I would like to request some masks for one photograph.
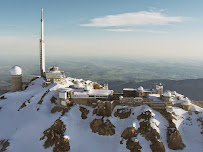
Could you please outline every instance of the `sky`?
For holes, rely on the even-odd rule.
[[[46,56],[60,55],[65,56],[124,56],[139,57],[143,56],[154,57],[172,57],[179,58],[184,57],[188,58],[201,59],[203,56],[203,5],[203,0],[113,0],[33,0],[0,0],[0,55],[7,57],[12,56],[16,57],[21,56],[35,56],[39,55],[40,26],[41,8],[44,9],[45,42],[46,48]]]

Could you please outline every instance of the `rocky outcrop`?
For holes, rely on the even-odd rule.
[[[126,148],[130,150],[132,152],[140,152],[140,150],[142,147],[140,145],[138,140],[137,139],[133,139],[133,137],[137,137],[138,133],[135,127],[129,127],[127,128],[122,132],[121,137],[126,140],[127,140],[126,143]],[[122,144],[122,140],[120,143]]]
[[[93,114],[96,114],[98,116],[104,116],[108,117],[112,115],[111,114],[114,108],[114,103],[111,101],[112,102],[108,101],[98,101],[97,104],[96,108],[93,110]]]
[[[88,114],[89,114],[89,110],[81,106],[80,106],[79,110],[81,111],[81,117],[82,119],[86,119]]]
[[[167,132],[167,138],[168,146],[169,148],[175,150],[182,149],[186,146],[185,145],[183,142],[180,134],[176,127],[172,128],[168,127]]]
[[[136,132],[136,128],[134,127],[129,127],[127,128],[122,132],[121,137],[127,140],[127,139],[131,139],[132,137],[136,137],[138,133]]]
[[[184,149],[184,147],[186,147],[182,140],[181,136],[179,132],[176,127],[176,126],[172,120],[175,119],[172,115],[172,114],[166,111],[162,110],[158,111],[168,120],[169,125],[167,129],[167,140],[168,146],[170,149],[177,150]],[[176,114],[174,113],[173,113],[174,115]]]
[[[164,144],[161,142],[157,140],[154,140],[152,144],[151,143],[150,147],[152,151],[153,152],[164,152],[165,150]]]
[[[130,150],[132,152],[141,152],[141,150],[139,150],[143,148],[141,147],[138,140],[136,140],[128,139],[126,143],[126,148]]]
[[[65,115],[65,113],[67,113],[70,109],[70,107],[66,107],[54,106],[51,110],[50,112],[52,113],[61,112],[61,116]]]
[[[1,96],[0,99],[8,99],[4,96]]]
[[[43,100],[43,99],[50,91],[51,90],[47,90],[42,96],[38,102],[37,104],[42,104]]]
[[[107,119],[105,123],[102,117],[101,119],[95,119],[90,123],[90,127],[92,130],[92,132],[97,133],[100,135],[102,135],[106,136],[110,135],[110,136],[115,134],[115,126],[110,122],[111,121]]]
[[[143,113],[136,118],[139,120],[143,119],[145,121],[141,121],[140,124],[139,122],[140,126],[138,129],[138,133],[139,133],[144,136],[146,140],[150,140],[152,144],[151,143],[150,147],[152,151],[153,152],[165,152],[165,148],[162,142],[161,142],[157,139],[160,139],[160,135],[159,134],[156,130],[157,129],[152,128],[150,124],[150,119],[152,116],[150,111],[144,111],[146,112],[141,112]]]
[[[46,141],[45,141],[43,146],[46,148],[53,146],[54,146],[53,151],[54,152],[65,152],[70,150],[69,140],[68,138],[64,138],[64,132],[66,131],[66,127],[60,119],[57,119],[51,127],[47,129],[42,133],[45,135],[41,137],[40,140],[44,140],[46,136]]]
[[[50,98],[51,103],[56,104],[56,102],[57,98],[53,96],[52,96],[51,100]]]
[[[0,140],[0,152],[3,152],[7,150],[7,148],[10,144],[8,140]]]
[[[25,103],[28,101],[23,102],[23,103],[19,108],[17,111],[19,111],[23,108],[27,106],[26,105]]]
[[[122,109],[117,109],[117,110],[114,114],[115,117],[119,117],[120,119],[124,119],[129,117],[131,114],[131,109],[125,108],[120,108]]]

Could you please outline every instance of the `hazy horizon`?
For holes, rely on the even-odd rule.
[[[115,0],[109,1],[105,0],[101,1],[89,0],[85,1],[79,0],[61,0],[60,2],[44,0],[29,1],[21,0],[16,1],[12,0],[0,1],[1,24],[0,25],[0,55],[5,56],[13,55],[16,56],[38,55],[39,51],[40,26],[41,8],[45,9],[44,10],[45,36],[46,56],[60,55],[69,56],[67,55],[76,56],[128,56],[135,57],[139,56],[167,58],[185,58],[200,59],[203,54],[202,52],[203,48],[202,42],[203,36],[203,20],[202,9],[203,1],[199,0],[192,1],[188,0],[181,0],[174,2],[168,0],[164,1],[160,0],[154,2],[147,0],[143,2],[138,0]]]

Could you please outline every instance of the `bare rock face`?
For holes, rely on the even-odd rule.
[[[60,119],[57,119],[53,125],[42,133],[45,135],[39,139],[42,140],[44,140],[46,136],[46,140],[43,146],[46,148],[50,147],[54,145],[53,152],[65,152],[69,150],[70,150],[69,141],[69,139],[65,138],[64,137],[64,132],[66,131],[66,127]]]
[[[93,110],[93,114],[96,114],[98,116],[104,116],[108,117],[111,116],[112,110],[113,112],[114,104],[112,102],[108,101],[98,101],[97,104],[96,108]]]
[[[50,112],[52,113],[61,112],[61,116],[65,115],[65,113],[67,113],[70,109],[70,107],[66,107],[54,106],[51,110]]]
[[[0,152],[3,152],[7,150],[6,148],[10,145],[9,141],[7,140],[0,140]]]
[[[185,145],[182,140],[181,136],[178,130],[176,129],[178,128],[168,128],[167,131],[167,138],[168,146],[169,148],[175,150],[182,149],[186,146]]]
[[[107,119],[105,123],[103,119],[103,118],[101,119],[95,119],[90,123],[90,127],[92,130],[92,132],[97,133],[100,135],[102,135],[106,136],[110,135],[110,136],[115,134],[115,126],[110,122],[111,121]]]
[[[165,152],[165,148],[163,143],[157,140],[156,140],[150,145],[150,149],[151,148],[153,152]]]
[[[129,117],[131,114],[131,109],[125,108],[121,108],[123,109],[117,109],[117,110],[114,114],[115,117],[119,117],[120,119],[124,119]]]
[[[184,149],[182,148],[186,147],[182,140],[181,136],[175,125],[172,120],[175,119],[172,115],[171,113],[164,111],[159,111],[168,121],[169,125],[167,129],[167,139],[168,147],[171,149],[175,150]],[[174,114],[175,116],[175,113]]]
[[[86,119],[88,114],[89,114],[89,110],[85,108],[80,106],[79,110],[81,111],[81,117],[82,119]]]
[[[141,150],[142,148],[139,143],[139,141],[134,140],[136,141],[134,141],[130,139],[128,139],[126,143],[126,148],[128,149],[132,152],[141,152],[140,148]]]
[[[56,102],[57,98],[53,96],[52,96],[51,100],[50,98],[51,103],[56,104]]]
[[[138,127],[138,132],[145,137],[146,140],[150,140],[152,144],[150,145],[152,152],[165,152],[165,148],[162,142],[161,142],[157,139],[160,139],[160,135],[159,134],[156,130],[157,129],[153,129],[150,124],[150,119],[152,116],[150,111],[144,111],[146,112],[141,112],[143,113],[136,118],[139,120],[144,119],[144,121],[142,121],[139,123],[140,125],[139,129]]]
[[[4,96],[1,96],[0,99],[8,99]]]
[[[125,139],[131,139],[132,137],[136,137],[137,135],[136,128],[134,127],[129,127],[127,128],[122,132],[121,137]]]

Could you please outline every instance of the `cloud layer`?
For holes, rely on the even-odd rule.
[[[81,24],[81,26],[94,27],[113,27],[130,26],[134,26],[153,25],[166,25],[171,23],[182,22],[186,19],[185,18],[180,16],[167,16],[163,14],[162,13],[161,11],[157,12],[143,11],[139,12],[127,13],[115,15],[109,15],[99,18],[95,18],[90,20],[90,23],[86,24]]]

